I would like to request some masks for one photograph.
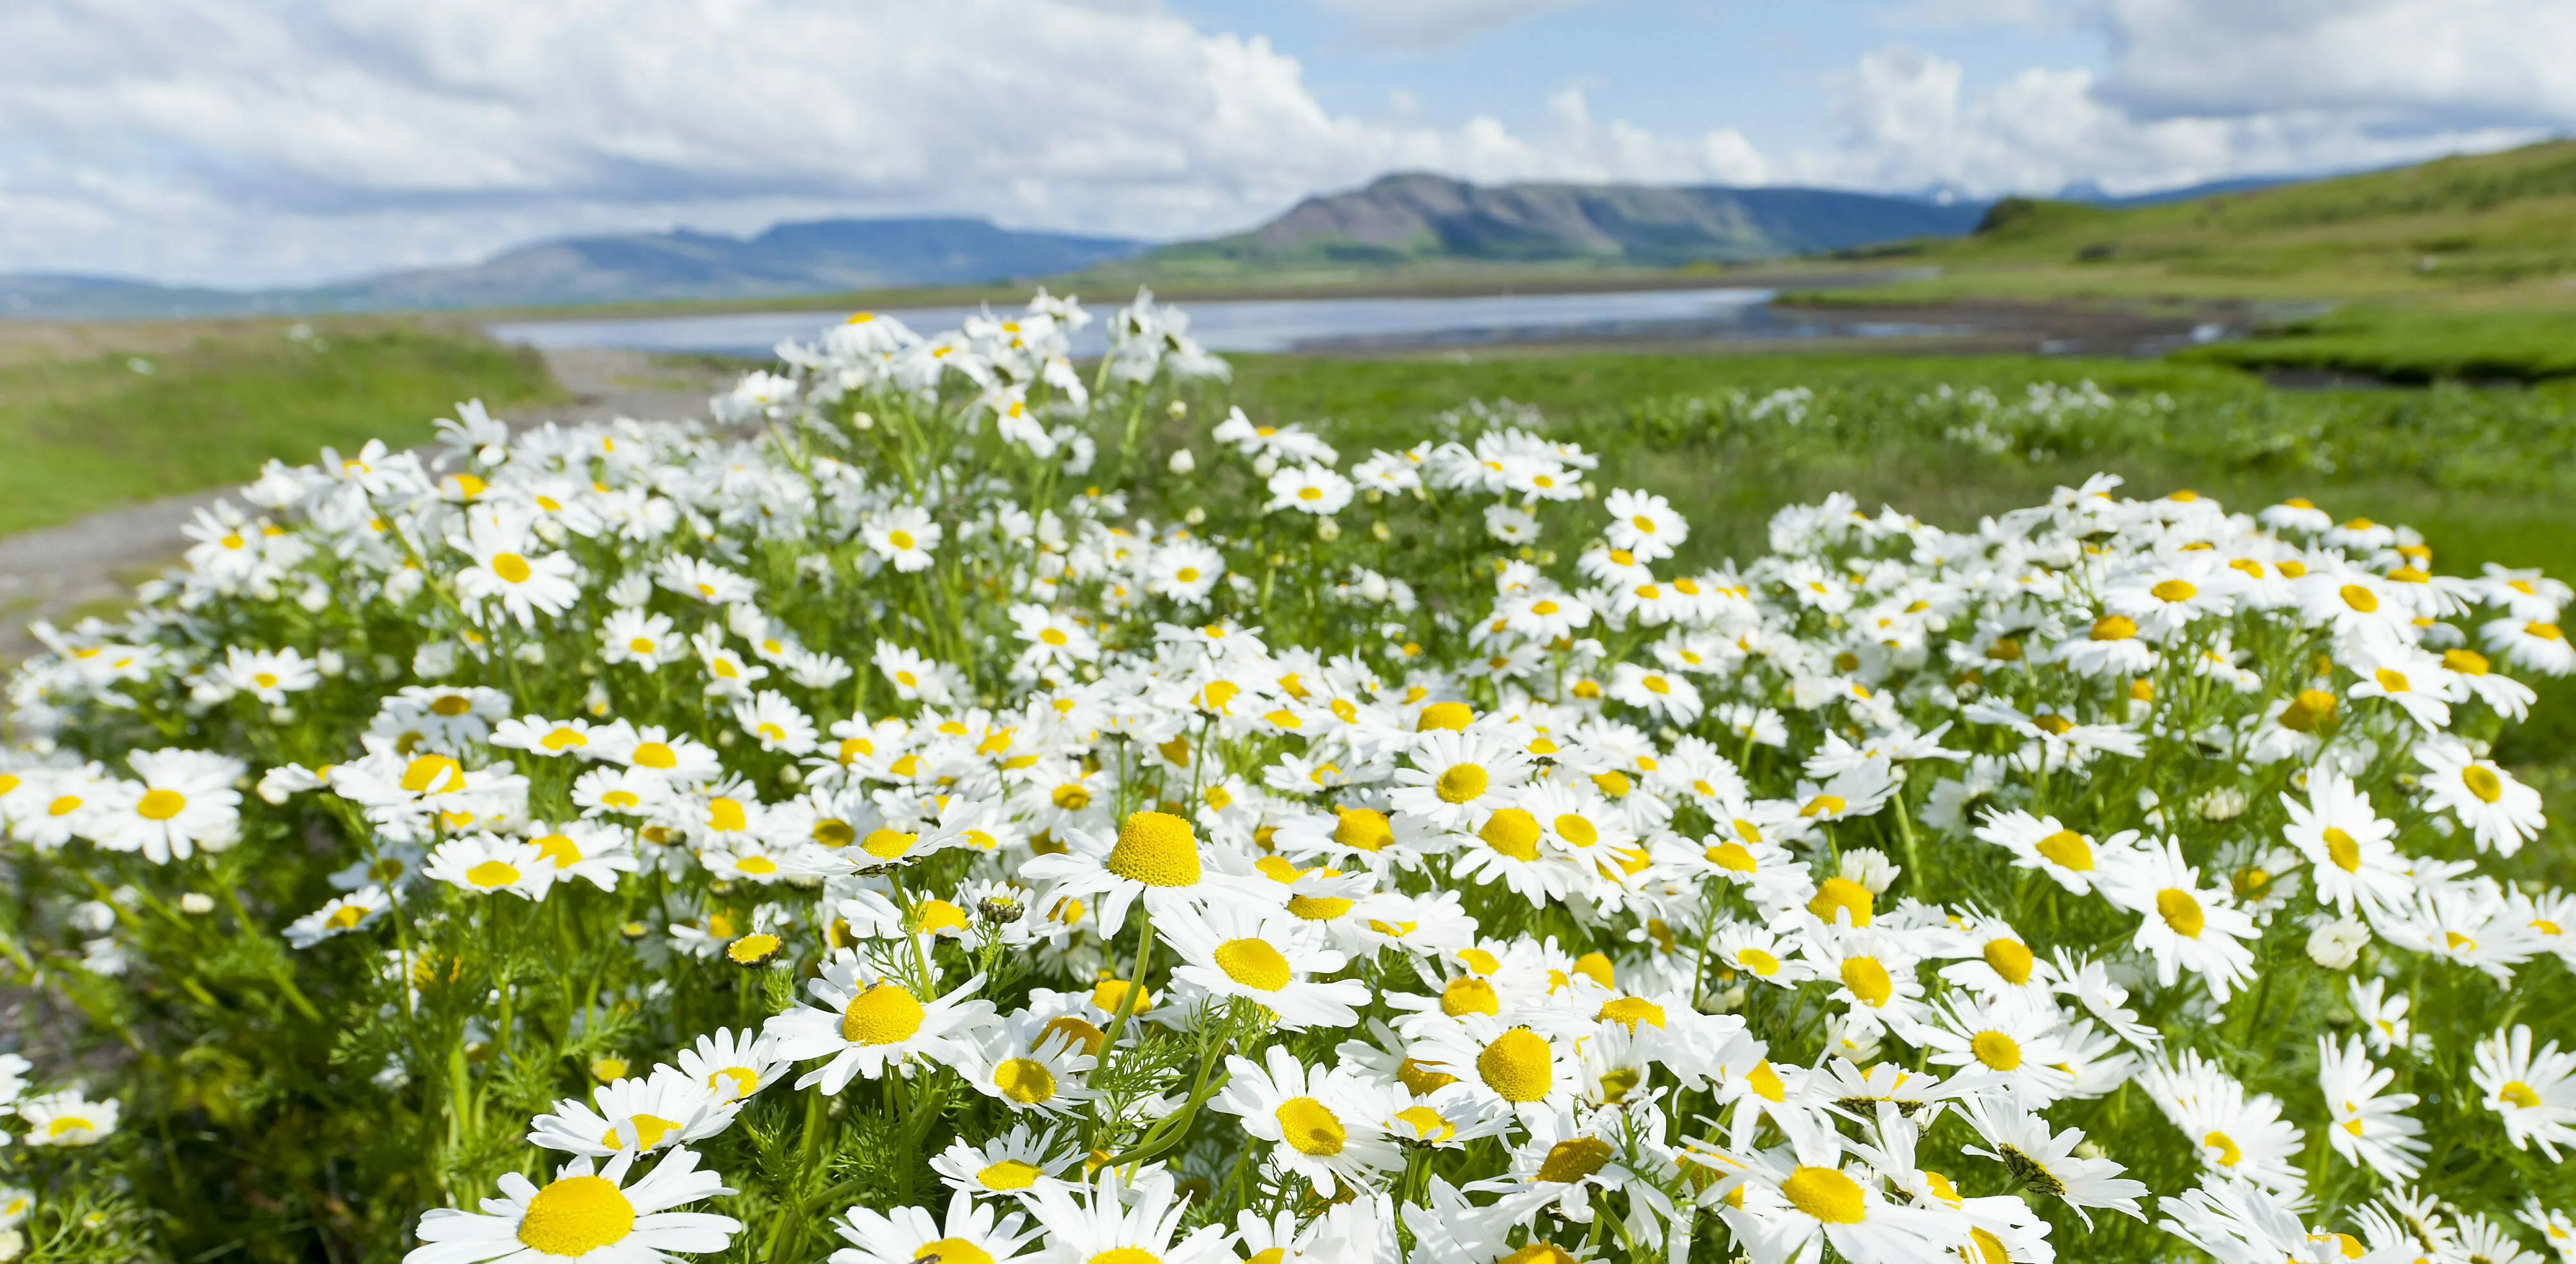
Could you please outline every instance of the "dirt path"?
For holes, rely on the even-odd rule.
[[[199,509],[232,492],[228,487],[109,510],[63,526],[0,537],[0,663],[13,662],[39,648],[26,629],[39,618],[62,622],[119,604],[134,585],[177,559],[187,543],[179,530]],[[656,420],[704,416],[707,397],[729,380],[731,374],[629,350],[560,349],[543,352],[551,373],[573,397],[569,402],[505,418],[514,424],[591,421],[623,416]]]

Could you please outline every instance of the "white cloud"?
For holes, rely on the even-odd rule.
[[[1573,7],[1591,0],[1312,0],[1318,7],[1354,24],[1365,38],[1378,46],[1407,51],[1429,51],[1450,47],[1478,35],[1542,13]]]
[[[1020,225],[1171,236],[1243,227],[1318,189],[1349,186],[1391,169],[1428,168],[1478,178],[1737,180],[1759,170],[1740,135],[1673,138],[1588,118],[1579,96],[1561,99],[1544,134],[1522,136],[1487,118],[1448,129],[1380,124],[1328,113],[1302,84],[1300,65],[1259,38],[1203,32],[1153,5],[1102,0],[944,0],[939,5],[815,5],[796,0],[641,0],[573,6],[510,0],[288,0],[257,7],[212,0],[21,0],[0,17],[0,269],[105,270],[231,283],[294,281],[476,256],[535,236],[674,223],[741,231],[792,215],[958,211]]]
[[[2111,68],[2099,95],[2148,117],[2265,115],[2294,111],[2331,111],[2366,118],[2379,130],[2567,126],[2576,116],[2576,0],[2100,0],[2099,19],[2111,37]]]
[[[2449,152],[2499,148],[2537,138],[2527,127],[2387,128],[2385,114],[2313,108],[2136,116],[2104,92],[2089,69],[2026,69],[1979,94],[1967,93],[1960,65],[1913,49],[1893,48],[1866,55],[1829,85],[1832,110],[1845,135],[1834,151],[1793,155],[1774,166],[1777,178],[1888,189],[1945,187],[1980,196],[2054,192],[2076,182],[2091,182],[2114,194],[2151,190],[2243,175],[2343,169],[2398,163]]]

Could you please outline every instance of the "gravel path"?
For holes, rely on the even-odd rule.
[[[120,602],[136,583],[176,560],[187,543],[179,531],[197,509],[231,493],[227,488],[112,509],[70,524],[0,538],[0,663],[12,662],[40,648],[26,630],[38,618],[61,622]],[[622,416],[656,420],[703,416],[708,396],[730,381],[731,374],[686,361],[658,359],[642,352],[600,349],[554,349],[543,353],[551,373],[572,397],[569,402],[506,418],[514,424],[593,421]]]

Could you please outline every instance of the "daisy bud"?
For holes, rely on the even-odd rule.
[[[2306,955],[2320,967],[2331,970],[2344,970],[2355,964],[2361,948],[2367,944],[2371,934],[2367,927],[2352,919],[2336,919],[2319,925],[2312,932],[2306,944]]]
[[[1173,452],[1167,462],[1167,468],[1174,476],[1186,476],[1194,472],[1196,465],[1194,456],[1190,449],[1184,447]]]
[[[184,913],[200,916],[210,914],[214,909],[214,902],[208,895],[198,892],[188,892],[181,897],[180,906]]]
[[[1186,401],[1174,400],[1168,405],[1167,414],[1172,420],[1177,421],[1185,419],[1190,411]]]

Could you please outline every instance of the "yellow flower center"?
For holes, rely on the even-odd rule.
[[[1042,1062],[1026,1058],[1010,1058],[997,1065],[993,1083],[1011,1100],[1024,1104],[1036,1104],[1052,1099],[1056,1091],[1056,1078]]]
[[[631,757],[631,764],[659,769],[674,769],[678,761],[675,750],[664,742],[643,742],[635,748]]]
[[[2464,786],[2481,801],[2490,804],[2496,803],[2501,797],[2502,785],[2496,772],[2483,766],[2473,764],[2463,768],[2460,775]]]
[[[916,842],[919,835],[882,827],[870,832],[859,844],[861,850],[876,859],[891,860],[905,855]]]
[[[1847,989],[1862,1002],[1873,1007],[1881,1007],[1893,996],[1893,981],[1882,963],[1870,956],[1855,956],[1845,959],[1840,968],[1840,976]]]
[[[2242,1160],[2242,1151],[2238,1144],[2223,1132],[2213,1130],[2204,1135],[2203,1146],[2216,1151],[2215,1161],[2221,1166],[2234,1167]]]
[[[1333,834],[1334,841],[1346,847],[1369,852],[1379,851],[1394,840],[1391,827],[1384,814],[1368,809],[1337,809],[1337,821]]]
[[[2497,1097],[2500,1102],[2508,1102],[2520,1108],[2537,1108],[2541,1103],[2537,1093],[2529,1084],[2519,1081],[2509,1081],[2498,1088]]]
[[[1988,1068],[1998,1071],[2012,1071],[2020,1065],[2022,1058],[2020,1046],[2012,1037],[2000,1031],[1989,1030],[1980,1032],[1971,1039],[1970,1048],[1975,1057]]]
[[[1351,898],[1327,896],[1311,896],[1299,894],[1290,897],[1286,907],[1292,915],[1304,920],[1314,921],[1333,920],[1349,912],[1355,903]]]
[[[1488,980],[1472,975],[1462,975],[1450,980],[1443,988],[1441,1007],[1445,1015],[1456,1017],[1471,1013],[1491,1015],[1499,1012],[1499,996]]]
[[[2346,872],[2356,872],[2360,866],[2361,857],[2359,844],[2347,832],[2335,827],[2328,827],[2323,832],[2323,839],[2332,863]]]
[[[527,1247],[550,1255],[577,1256],[622,1240],[632,1232],[637,1212],[617,1185],[598,1176],[576,1175],[554,1181],[533,1195],[519,1225],[516,1238]]]
[[[1750,850],[1735,841],[1728,841],[1706,849],[1705,858],[1711,863],[1731,872],[1752,873],[1756,870],[1756,862]]]
[[[1546,1040],[1525,1028],[1515,1028],[1500,1035],[1479,1054],[1476,1063],[1479,1075],[1485,1085],[1507,1101],[1518,1103],[1542,1100],[1550,1092],[1553,1078],[1552,1052]]]
[[[1335,1113],[1312,1097],[1300,1096],[1285,1100],[1274,1112],[1285,1142],[1302,1154],[1327,1157],[1340,1154],[1347,1140],[1346,1130]]]
[[[2114,641],[2134,638],[2136,634],[2136,623],[2126,616],[2112,615],[2097,620],[2093,625],[2090,634],[2090,639],[2096,641]]]
[[[926,1012],[919,1000],[906,988],[894,983],[880,983],[857,994],[846,1007],[841,1027],[842,1039],[856,1044],[877,1045],[897,1043],[912,1037],[924,1023]]]
[[[1851,1178],[1834,1168],[1800,1165],[1780,1185],[1781,1194],[1798,1210],[1819,1221],[1838,1224],[1859,1224],[1865,1216],[1863,1191]]]
[[[747,815],[744,805],[739,801],[730,797],[718,796],[710,799],[708,829],[718,832],[740,832],[748,827]]]
[[[1574,1258],[1554,1244],[1543,1241],[1535,1241],[1501,1258],[1496,1264],[1575,1264]]]
[[[1184,818],[1163,812],[1146,811],[1129,815],[1104,865],[1114,875],[1155,887],[1180,887],[1198,884],[1201,876],[1201,861],[1190,825]]]
[[[1550,1148],[1534,1178],[1539,1181],[1570,1183],[1582,1180],[1598,1172],[1613,1154],[1612,1146],[1599,1138],[1587,1136],[1559,1142]]]
[[[1735,958],[1737,963],[1761,977],[1768,977],[1779,971],[1780,963],[1776,956],[1759,948],[1747,947],[1736,951]]]
[[[1558,835],[1573,846],[1587,848],[1596,844],[1599,838],[1598,829],[1584,817],[1571,813],[1557,815],[1553,823]]]
[[[2158,892],[2155,902],[2158,913],[2172,930],[2187,938],[2197,938],[2205,927],[2205,914],[2199,902],[2191,892],[2176,888],[2168,888]]]
[[[986,1166],[977,1173],[977,1182],[988,1189],[1007,1191],[1031,1188],[1042,1174],[1042,1169],[1018,1160],[1004,1160]]]
[[[518,869],[503,861],[494,859],[481,862],[468,869],[465,876],[470,884],[487,889],[503,886],[518,881],[521,875]]]
[[[2338,594],[2347,606],[2357,612],[2364,613],[2372,613],[2376,611],[2379,603],[2375,594],[2369,588],[2356,584],[2348,584],[2341,587]]]
[[[971,1242],[961,1238],[949,1237],[920,1245],[913,1258],[914,1264],[994,1264],[990,1253]]]
[[[1504,808],[1495,812],[1479,831],[1479,837],[1496,852],[1523,862],[1536,861],[1541,829],[1534,815],[1521,808]]]
[[[1220,943],[1212,954],[1216,964],[1230,979],[1246,987],[1265,992],[1278,992],[1291,981],[1289,961],[1274,947],[1261,939],[1239,938]]]
[[[2034,960],[2033,952],[2023,943],[2007,938],[1998,938],[1987,942],[1981,954],[1983,960],[2007,983],[2017,985],[2025,983],[2031,976]]]
[[[1640,1021],[1659,1030],[1665,1027],[1665,1015],[1661,1006],[1639,997],[1619,997],[1603,1004],[1596,1016],[1596,1021],[1620,1023],[1633,1033]]]
[[[1454,804],[1469,802],[1484,794],[1489,784],[1489,775],[1480,765],[1463,763],[1450,767],[1440,775],[1435,784],[1435,793],[1444,802]]]
[[[1057,1041],[1086,1055],[1097,1056],[1105,1042],[1106,1034],[1102,1029],[1075,1015],[1063,1015],[1048,1021],[1041,1030],[1038,1043],[1042,1045],[1050,1040]]]
[[[165,789],[152,789],[142,795],[136,805],[135,812],[146,820],[165,821],[177,816],[185,807],[186,800],[180,793]]]
[[[2185,580],[2177,578],[2160,581],[2149,590],[2157,599],[2169,603],[2176,603],[2189,600],[2197,594],[2196,586]]]
[[[1852,926],[1867,926],[1871,920],[1874,909],[1874,896],[1866,886],[1836,875],[1825,880],[1807,906],[1809,911],[1821,920],[1833,922],[1837,910],[1847,912]]]
[[[709,1088],[716,1091],[721,1098],[725,1097],[728,1084],[730,1085],[730,1099],[749,1097],[759,1087],[759,1076],[753,1069],[746,1067],[727,1067],[710,1073],[707,1079]]]
[[[495,554],[491,560],[490,569],[503,580],[515,584],[524,582],[530,578],[532,571],[528,562],[520,555],[507,552]]]
[[[463,788],[465,784],[460,764],[454,759],[443,755],[425,755],[412,759],[407,765],[399,783],[402,789],[417,794],[431,794],[451,792]]]
[[[2095,866],[2092,850],[2084,836],[2072,830],[2062,829],[2039,840],[2034,846],[2034,850],[2045,859],[2063,868],[2078,872],[2091,871]]]

